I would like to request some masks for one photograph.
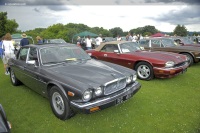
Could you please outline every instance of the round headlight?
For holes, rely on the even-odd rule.
[[[173,61],[169,61],[165,63],[165,67],[173,67],[175,63]]]
[[[132,79],[132,76],[129,76],[126,78],[126,82],[127,84],[131,83]]]
[[[86,90],[83,94],[83,101],[89,101],[92,97],[92,91],[90,90]]]
[[[97,87],[99,88],[96,88],[94,92],[96,96],[100,96],[102,93],[103,92],[102,87]]]
[[[135,81],[137,80],[137,75],[133,75],[133,76],[132,80]]]

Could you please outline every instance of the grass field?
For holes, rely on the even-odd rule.
[[[56,118],[52,112],[48,100],[42,97],[33,91],[23,85],[16,87],[12,86],[10,80],[9,76],[4,75],[3,66],[2,62],[0,60],[0,102],[3,106],[9,120],[12,124],[12,133],[174,133],[200,133],[200,63],[192,65],[186,73],[170,79],[155,79],[151,81],[138,81],[143,85],[139,92],[134,95],[134,97],[122,104],[91,114],[77,114],[72,118],[66,121],[62,121]]]

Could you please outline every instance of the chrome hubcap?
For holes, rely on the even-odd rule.
[[[52,97],[52,100],[53,106],[56,112],[60,115],[62,115],[64,113],[64,109],[65,107],[64,102],[61,96],[58,92],[55,92]]]
[[[144,65],[140,65],[137,70],[137,73],[139,77],[144,78],[148,78],[150,74],[150,70],[148,66]]]
[[[10,74],[12,82],[15,83],[15,76],[13,71],[12,69]]]

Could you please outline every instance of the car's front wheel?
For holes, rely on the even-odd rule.
[[[140,62],[136,65],[135,69],[137,73],[138,78],[144,80],[150,80],[154,78],[153,68],[152,67],[149,63],[145,62]]]
[[[192,56],[193,55],[191,55],[187,53],[183,53],[181,54],[186,55],[189,60],[189,62],[188,60],[189,66],[190,66],[194,64],[194,60]]]
[[[68,99],[63,93],[57,86],[53,86],[50,91],[50,103],[52,110],[56,117],[62,120],[65,120],[70,118],[71,116],[71,112],[69,104],[69,100]]]
[[[17,79],[13,70],[11,68],[10,71],[10,77],[11,83],[15,86],[19,85],[21,82]]]

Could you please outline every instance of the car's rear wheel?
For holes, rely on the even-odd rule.
[[[183,53],[181,54],[186,55],[189,60],[188,64],[189,62],[189,66],[193,65],[194,64],[194,60],[192,56],[193,55],[191,55],[187,53]]]
[[[11,68],[10,71],[10,77],[11,83],[15,86],[19,85],[21,82],[17,79],[13,70]]]
[[[50,90],[50,103],[52,110],[56,117],[62,120],[65,120],[70,118],[72,113],[71,112],[70,106],[69,105],[69,101],[68,99],[63,93],[57,86],[53,86]]]
[[[154,78],[153,68],[152,67],[149,63],[145,62],[140,62],[136,65],[135,69],[137,73],[138,78],[144,80],[150,80]]]

